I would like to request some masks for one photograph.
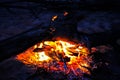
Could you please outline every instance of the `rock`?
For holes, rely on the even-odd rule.
[[[118,15],[116,14],[118,13],[104,12],[84,12],[86,13],[82,13],[81,15],[85,15],[87,17],[78,22],[78,24],[77,28],[78,32],[81,32],[89,34],[97,33],[104,32],[112,31],[113,28],[117,28],[119,26],[115,25],[117,24],[115,21],[119,22],[120,20]]]

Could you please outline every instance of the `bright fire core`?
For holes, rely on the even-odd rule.
[[[36,65],[36,66],[44,68],[48,70],[49,71],[61,71],[67,73],[67,74],[71,72],[75,74],[76,75],[82,74],[83,73],[90,74],[89,70],[87,69],[90,68],[91,58],[88,56],[89,52],[88,48],[87,48],[79,43],[79,44],[74,42],[62,40],[55,40],[53,41],[43,41],[40,43],[39,43],[28,49],[24,52],[18,55],[17,55],[16,59],[22,62],[27,65],[27,64],[32,65]]]

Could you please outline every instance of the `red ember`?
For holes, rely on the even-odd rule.
[[[18,55],[17,55],[16,59],[22,62],[27,65],[29,64],[30,65],[36,65],[36,66],[44,68],[50,71],[62,71],[66,73],[69,73],[71,71],[76,75],[78,75],[82,73],[90,74],[89,70],[86,68],[90,68],[90,62],[92,61],[90,57],[88,56],[89,52],[88,48],[85,48],[87,47],[81,45],[80,42],[78,45],[77,43],[65,40],[64,40],[60,39],[62,40],[48,41],[44,41],[39,43],[28,49],[24,52]]]

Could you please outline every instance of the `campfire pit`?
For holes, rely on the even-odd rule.
[[[91,62],[92,64],[92,59],[87,55],[89,55],[89,51],[87,47],[86,47],[80,43],[78,43],[74,42],[59,38],[60,39],[56,38],[55,40],[47,41],[43,41],[26,50],[26,51],[18,55],[17,55],[16,59],[22,62],[27,65],[33,65],[39,68],[41,68],[45,69],[49,72],[55,72],[59,73],[61,72],[65,74],[69,74],[73,73],[75,77],[76,76],[83,76],[83,74],[87,74],[90,75],[90,71],[87,69],[91,67],[90,64]]]
[[[17,77],[21,80],[100,80],[102,79],[96,74],[100,73],[104,75],[103,73],[107,74],[105,78],[106,79],[103,78],[102,80],[106,80],[107,77],[108,79],[109,74],[107,73],[111,73],[108,68],[109,64],[109,60],[112,60],[107,56],[110,54],[105,54],[103,53],[107,53],[105,49],[105,48],[109,50],[110,49],[104,46],[100,47],[97,50],[97,47],[93,47],[93,45],[96,45],[96,43],[101,45],[101,43],[97,43],[97,41],[92,41],[92,48],[85,44],[89,44],[89,40],[84,42],[85,41],[81,39],[84,34],[82,35],[79,33],[78,35],[77,33],[76,26],[76,22],[73,20],[75,20],[73,16],[68,16],[69,14],[68,12],[64,12],[64,14],[60,16],[65,17],[63,18],[59,17],[59,15],[55,15],[51,20],[49,28],[49,30],[42,30],[45,28],[39,30],[39,25],[37,29],[36,28],[31,30],[23,35],[22,38],[22,40],[20,36],[16,38],[17,37],[12,38],[11,41],[7,41],[4,43],[10,43],[10,45],[13,41],[15,43],[8,47],[3,43],[1,45],[1,53],[6,54],[4,55],[0,55],[2,56],[1,58],[5,59],[10,56],[14,54],[14,53],[18,54],[15,58],[13,56],[12,59],[13,61],[20,63],[23,63],[21,64],[27,67],[27,68],[22,70],[28,71],[31,75],[25,77],[28,77],[24,79],[22,79],[19,77]],[[11,76],[7,78],[3,77],[0,78],[2,80],[4,79],[11,80]],[[2,66],[0,72],[4,72],[5,71],[3,70],[8,71],[3,68]],[[95,37],[95,40],[101,41],[101,40]],[[12,49],[10,53],[10,50],[6,51],[4,50],[10,49],[8,48]],[[30,66],[33,69],[27,70]],[[17,42],[18,43],[21,45],[17,45],[17,49],[16,46]],[[51,33],[55,32],[55,36]],[[50,38],[45,39],[47,38],[50,34]],[[86,39],[89,39],[87,38],[89,37],[85,36]],[[33,71],[30,73],[29,71],[31,70]],[[0,73],[4,75],[6,73]],[[36,37],[36,34],[40,34],[38,35]],[[109,38],[107,40],[109,43]],[[95,75],[95,77],[97,76],[97,78],[94,78]],[[78,36],[80,34],[80,36],[79,38]],[[102,42],[104,42],[104,40],[102,40]],[[33,46],[31,45],[36,44]],[[16,59],[14,60],[13,60],[13,58]],[[2,46],[5,45],[5,47]],[[22,74],[21,71],[20,74]],[[15,75],[12,76],[15,77]],[[15,78],[14,78],[15,80],[17,79]],[[37,42],[40,41],[39,43]],[[23,75],[22,78],[24,77]],[[34,35],[35,33],[35,37]]]
[[[69,13],[65,11],[64,14],[60,15],[57,15],[53,16],[50,22],[50,26],[48,27],[49,29],[52,33],[49,32],[50,35],[51,33],[53,37],[46,39],[46,38],[42,40],[33,46],[27,49],[27,51],[25,48],[24,52],[20,52],[15,58],[18,62],[21,62],[25,64],[25,66],[29,67],[30,66],[35,66],[32,68],[36,68],[36,69],[32,71],[36,71],[32,76],[28,77],[28,79],[26,80],[33,80],[34,76],[38,75],[40,80],[41,80],[40,75],[42,78],[46,75],[50,75],[48,76],[48,80],[66,80],[81,79],[83,78],[84,74],[91,75],[91,73],[89,69],[91,68],[92,59],[89,55],[90,53],[89,49],[84,43],[81,39],[81,41],[76,38],[77,37],[76,32],[77,34],[76,26],[76,22],[70,23],[72,19],[72,21],[76,18],[72,17],[74,16],[68,15]],[[67,31],[68,32],[64,32],[63,30],[63,26],[65,31]],[[52,79],[51,78],[50,76],[53,76]],[[57,74],[55,77],[54,74]],[[58,77],[61,76],[63,77]],[[44,76],[41,76],[42,75]],[[60,76],[57,76],[58,75]]]

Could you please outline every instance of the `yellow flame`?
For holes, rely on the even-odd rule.
[[[57,63],[61,66],[63,66],[64,63],[66,63],[67,67],[72,70],[76,71],[78,69],[82,69],[80,70],[86,73],[90,74],[90,72],[84,67],[90,67],[89,63],[91,60],[88,56],[89,53],[88,48],[84,47],[86,46],[80,46],[82,45],[73,42],[61,40],[56,40],[54,41],[42,41],[42,42],[35,45],[24,52],[18,55],[17,55],[16,59],[21,61],[26,64],[37,65],[39,66],[41,63],[41,65],[45,63],[45,61],[48,65],[52,65],[51,66],[50,68],[54,70],[64,70],[64,68],[62,67],[56,68],[54,64],[51,63],[55,62]],[[41,50],[39,51],[38,49],[38,52],[33,52],[34,48],[35,49],[37,48]],[[71,60],[69,60],[65,62],[65,60],[64,60],[66,57],[70,59]],[[45,66],[44,68],[46,68]],[[76,72],[75,74],[77,74]]]
[[[39,58],[39,61],[48,61],[50,59],[46,54],[45,56],[45,52],[38,52],[39,56],[38,54]]]

